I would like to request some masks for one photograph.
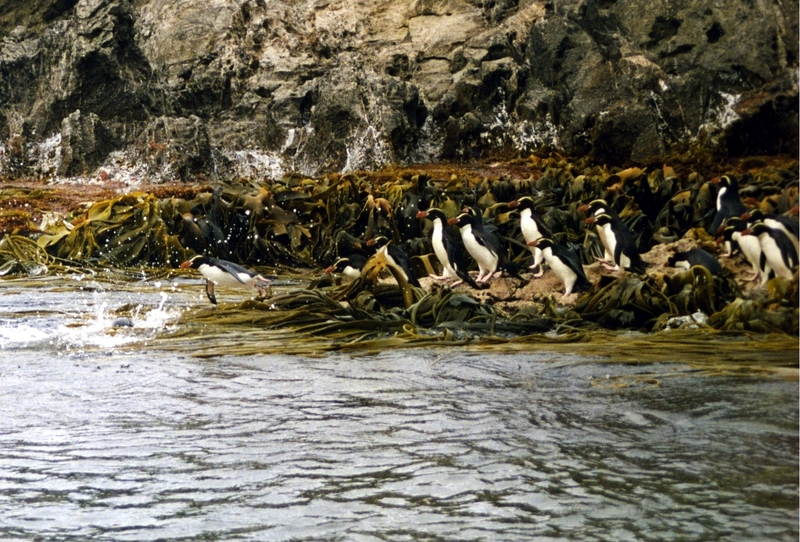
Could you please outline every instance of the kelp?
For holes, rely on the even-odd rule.
[[[526,265],[531,253],[521,240],[518,215],[507,204],[519,195],[530,195],[557,241],[579,248],[585,265],[604,253],[595,232],[586,228],[579,204],[604,197],[631,229],[642,252],[657,244],[690,236],[708,243],[714,240],[702,228],[713,211],[715,197],[705,177],[695,171],[680,175],[671,167],[612,169],[552,154],[546,157],[533,156],[514,165],[527,171],[525,178],[506,173],[490,178],[479,171],[446,167],[423,170],[402,169],[327,175],[313,180],[296,174],[262,182],[239,179],[213,187],[182,188],[162,198],[147,192],[134,192],[91,204],[57,220],[42,221],[40,232],[30,235],[38,249],[7,233],[0,248],[0,272],[8,276],[66,272],[71,269],[170,269],[197,252],[255,266],[320,269],[351,251],[362,251],[365,240],[382,234],[407,251],[416,269],[428,274],[436,271],[427,229],[431,226],[416,219],[416,209],[435,205],[451,216],[471,205],[498,230],[507,260]],[[359,280],[326,292],[326,301],[298,294],[297,299],[318,307],[347,306],[348,316],[337,314],[329,328],[319,323],[321,332],[342,333],[360,326],[338,321],[362,321],[361,336],[372,334],[369,322],[379,322],[383,333],[408,334],[408,324],[422,337],[447,330],[451,339],[465,340],[477,337],[514,337],[527,334],[584,332],[603,329],[666,330],[671,319],[700,312],[709,316],[704,328],[797,334],[797,281],[771,281],[764,296],[736,304],[745,297],[732,276],[713,276],[700,267],[673,276],[654,270],[645,275],[605,275],[570,311],[557,310],[551,300],[537,313],[508,315],[466,290],[436,289],[430,292],[410,285],[382,260],[374,258]],[[740,176],[743,195],[764,211],[786,213],[798,200],[796,164],[784,169],[767,168]],[[311,318],[302,308],[278,305],[275,324]],[[396,284],[386,286],[387,274]]]

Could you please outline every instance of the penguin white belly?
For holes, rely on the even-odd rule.
[[[446,249],[443,242],[442,235],[441,224],[434,224],[434,229],[431,241],[434,251],[434,253],[441,264],[443,269],[442,276],[445,278],[458,278],[457,274],[450,264]]]
[[[532,217],[530,209],[523,209],[520,214],[520,229],[527,244],[542,237],[542,235],[538,229],[538,227]],[[543,258],[541,249],[534,247],[529,247],[533,257],[533,262],[531,267],[536,267],[541,263]]]
[[[356,279],[360,277],[361,271],[358,269],[348,265],[342,271],[341,275],[351,281]]]
[[[245,286],[249,286],[253,277],[245,273],[238,273],[238,279],[226,271],[214,266],[203,264],[198,267],[198,271],[208,280],[218,286],[225,288],[239,288]]]
[[[530,209],[524,209],[520,214],[520,226],[523,236],[527,244],[542,237],[541,233],[539,231],[535,221],[532,217]]]
[[[626,267],[623,262],[617,262],[614,256],[616,249],[617,242],[616,237],[611,230],[611,224],[607,224],[598,229],[603,232],[601,236],[601,240],[604,240],[604,244],[606,248],[606,252],[605,256],[607,260],[614,263],[618,266]],[[625,256],[621,254],[621,259],[626,258],[628,261],[628,267],[630,264],[630,260]]]
[[[565,295],[569,295],[571,293],[578,276],[574,271],[559,258],[553,255],[552,249],[548,247],[542,251],[544,258],[550,267],[551,269],[562,282],[565,288]]]
[[[761,247],[759,239],[754,236],[743,236],[738,232],[734,232],[732,236],[731,235],[732,240],[737,242],[742,253],[751,265],[754,272],[761,273],[760,266]]]
[[[607,237],[603,226],[598,226],[600,227],[596,227],[596,232],[599,238],[604,249],[604,254],[603,259],[609,262],[614,262],[613,252],[613,248],[609,248]]]
[[[473,234],[471,225],[468,224],[461,229],[462,237],[466,250],[471,254],[478,264],[479,270],[479,280],[494,273],[497,269],[498,259],[489,249],[479,243]]]
[[[761,248],[765,255],[768,263],[777,276],[791,280],[794,272],[787,266],[780,248],[772,237],[768,233],[763,233],[757,237],[760,242]]]

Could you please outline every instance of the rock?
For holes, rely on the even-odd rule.
[[[591,154],[597,162],[613,165],[663,163],[662,156],[690,149],[735,155],[797,153],[798,105],[797,95],[798,13],[779,4],[707,0],[655,4],[642,0],[560,0],[556,2],[443,0],[362,2],[358,0],[211,0],[202,4],[188,0],[43,0],[36,2],[9,0],[0,11],[0,137],[3,147],[0,174],[10,176],[58,174],[94,176],[99,167],[112,172],[138,168],[144,155],[144,173],[161,180],[276,175],[292,170],[306,175],[380,167],[387,164],[458,159],[469,160],[549,148],[571,155]],[[56,169],[47,163],[59,133],[62,160]]]
[[[83,116],[79,109],[68,116],[62,121],[61,132],[61,160],[56,174],[63,176],[69,176],[84,175],[96,169],[114,148],[114,137],[104,126],[99,117],[93,113]]]

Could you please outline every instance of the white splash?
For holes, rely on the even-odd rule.
[[[279,155],[256,150],[239,150],[237,151],[223,151],[223,155],[230,161],[232,169],[233,176],[251,179],[278,179],[284,176],[286,172],[284,161]]]

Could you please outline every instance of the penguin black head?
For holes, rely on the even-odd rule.
[[[376,237],[375,237],[366,241],[366,245],[375,249],[379,249],[389,244],[389,239],[385,236],[381,235]]]
[[[710,182],[714,184],[717,184],[721,187],[731,188],[734,192],[738,192],[738,178],[733,175],[725,175],[713,178]]]
[[[511,209],[519,208],[522,209],[529,209],[535,212],[535,206],[533,198],[529,196],[524,196],[508,203],[508,207]]]
[[[419,211],[416,216],[418,219],[422,219],[427,218],[431,220],[438,218],[445,224],[448,220],[443,210],[433,207],[425,211]]]
[[[747,212],[741,215],[741,220],[752,222],[756,222],[760,221],[764,219],[764,213],[759,209],[752,209]]]
[[[535,247],[543,250],[547,248],[552,248],[554,245],[554,241],[549,238],[543,237],[526,244],[531,247]]]
[[[586,220],[585,223],[589,225],[594,224],[598,226],[603,226],[607,224],[611,223],[612,219],[610,215],[604,213],[602,214],[589,216]]]
[[[194,256],[188,260],[183,262],[179,267],[183,269],[191,268],[196,269],[203,265],[211,265],[211,260],[209,257],[199,254]]]
[[[595,215],[599,213],[608,213],[611,209],[609,205],[606,200],[602,199],[596,199],[587,204],[581,205],[577,210],[590,216]]]
[[[460,228],[466,225],[474,225],[478,216],[469,212],[463,212],[455,217],[448,219],[448,224],[456,226]]]
[[[741,233],[743,235],[751,235],[758,236],[764,233],[769,233],[770,229],[767,225],[761,222],[757,222],[748,228],[744,229]]]
[[[337,259],[332,265],[325,269],[324,273],[329,274],[335,272],[342,273],[348,266],[356,270],[361,270],[366,262],[366,258],[359,254],[353,254],[351,255]]]

